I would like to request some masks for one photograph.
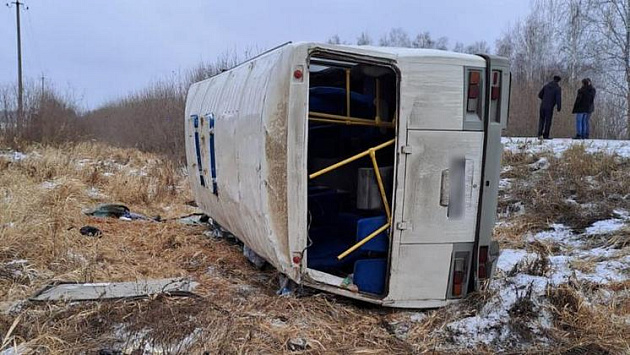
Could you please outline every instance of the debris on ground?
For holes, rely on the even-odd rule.
[[[258,269],[262,269],[266,264],[267,263],[265,259],[261,257],[250,248],[245,245],[243,245],[243,254],[249,261],[251,263]]]
[[[175,296],[188,296],[195,295],[191,292],[198,286],[198,283],[184,278],[172,278],[174,279],[146,280],[130,282],[122,282],[112,283],[108,282],[94,283],[58,283],[50,285],[39,291],[29,299],[32,301],[88,301],[108,299],[134,298],[141,298],[159,294],[163,294]]]
[[[298,285],[292,280],[282,274],[280,274],[278,278],[279,280],[279,287],[277,291],[276,292],[277,295],[282,296],[290,296],[294,294],[298,289]]]
[[[80,230],[80,234],[91,237],[101,237],[103,232],[99,229],[95,227],[87,225],[88,226],[81,227]]]
[[[203,213],[195,213],[180,217],[177,220],[179,223],[187,225],[212,225],[213,223],[212,219],[210,217]]]
[[[127,206],[120,204],[111,204],[103,204],[97,205],[94,209],[86,211],[85,214],[91,216],[95,217],[108,218],[119,218],[127,216],[131,212]]]
[[[287,346],[288,350],[293,351],[301,351],[308,350],[310,347],[307,340],[303,338],[292,338],[288,340]]]
[[[131,212],[127,206],[120,204],[114,204],[108,203],[98,205],[93,209],[83,212],[87,215],[100,218],[116,218],[127,221],[138,220],[147,220],[162,221],[161,216],[157,216],[153,218],[150,218],[141,214]]]

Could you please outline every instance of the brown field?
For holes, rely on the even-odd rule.
[[[179,353],[365,353],[489,353],[500,351],[523,353],[614,354],[630,353],[630,280],[600,284],[577,280],[547,289],[541,304],[551,316],[551,326],[539,332],[527,325],[536,315],[535,299],[524,294],[510,310],[509,339],[468,347],[457,341],[449,323],[479,314],[498,293],[492,287],[470,296],[462,302],[437,310],[405,311],[380,308],[305,289],[296,296],[276,296],[278,273],[272,269],[257,270],[243,257],[241,247],[230,239],[205,236],[208,226],[183,225],[176,217],[200,211],[186,203],[192,199],[184,171],[159,156],[92,143],[55,147],[27,146],[24,159],[16,159],[13,152],[0,153],[0,335],[3,339],[0,351],[14,348],[23,353],[96,353],[105,349],[124,354]],[[519,271],[532,275],[547,275],[546,258],[556,252],[551,241],[527,242],[524,235],[546,229],[550,222],[558,221],[577,230],[610,216],[614,209],[630,207],[626,200],[607,197],[630,192],[630,163],[608,155],[590,155],[579,148],[568,150],[561,160],[548,154],[549,167],[540,174],[532,174],[531,165],[543,155],[506,154],[505,163],[513,167],[503,177],[513,179],[512,187],[502,192],[499,209],[503,211],[521,200],[526,213],[506,216],[495,232],[503,248],[523,249],[541,256],[535,265],[521,265]],[[154,297],[149,299],[91,302],[37,303],[26,300],[35,292],[53,281],[100,282],[174,277],[187,276],[200,283],[195,297]],[[123,203],[134,212],[161,217],[166,222],[134,221],[88,217],[82,211],[104,201]],[[592,241],[604,245],[616,244],[618,250],[630,253],[630,229],[625,229]],[[85,225],[93,225],[104,232],[100,238],[82,236],[78,230]],[[569,195],[581,204],[591,202],[594,207],[585,212],[564,201]],[[605,289],[612,295],[609,302],[597,302],[595,295]],[[576,270],[593,270],[587,259],[574,262]],[[600,183],[594,188],[583,176],[594,176]]]

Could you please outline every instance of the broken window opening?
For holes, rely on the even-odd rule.
[[[385,294],[390,243],[391,210],[395,154],[397,91],[397,76],[395,71],[389,67],[328,58],[313,57],[310,62],[309,73],[308,173],[309,177],[308,196],[309,245],[307,251],[307,268],[312,269],[343,278],[345,286],[367,294],[380,295]]]

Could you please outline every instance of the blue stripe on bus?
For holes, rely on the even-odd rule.
[[[218,195],[218,187],[216,179],[217,175],[216,170],[215,147],[214,130],[215,125],[215,121],[214,117],[211,113],[209,116],[208,114],[209,128],[209,144],[210,156],[211,172],[213,192],[216,195]]]
[[[200,182],[202,186],[205,186],[205,180],[203,176],[201,155],[200,152],[200,142],[198,129],[199,125],[199,119],[197,115],[192,115],[191,118],[193,120],[193,124],[195,131],[194,136],[195,144],[195,148],[197,160]]]

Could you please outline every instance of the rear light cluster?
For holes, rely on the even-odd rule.
[[[455,261],[453,277],[453,296],[461,296],[462,294],[465,275],[465,270],[464,259],[456,259]]]
[[[493,71],[492,72],[491,94],[491,101],[495,101],[500,99],[501,87],[501,71],[495,71],[497,70]]]
[[[479,108],[479,101],[481,90],[481,71],[475,70],[470,70],[468,74],[467,106],[467,112],[473,113],[477,113]]]
[[[466,288],[466,284],[468,271],[469,257],[469,252],[456,252],[454,257],[452,269],[452,278],[451,282],[452,286],[451,293],[452,297],[458,298],[463,296]]]
[[[479,246],[478,265],[478,275],[479,280],[483,280],[488,278],[488,269],[490,265],[488,263],[488,246],[481,246],[480,248]]]

